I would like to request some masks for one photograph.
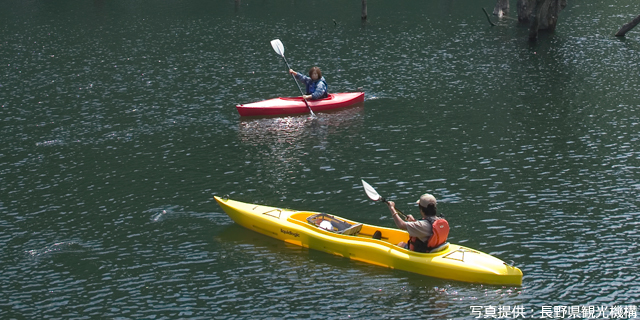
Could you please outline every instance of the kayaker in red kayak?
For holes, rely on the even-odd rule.
[[[395,223],[398,228],[405,230],[409,233],[410,238],[408,242],[401,241],[398,246],[418,252],[427,252],[436,247],[441,245],[446,242],[446,238],[448,234],[448,223],[446,223],[446,233],[441,235],[437,234],[441,230],[436,230],[436,236],[440,236],[445,239],[433,239],[434,235],[433,227],[435,222],[441,219],[447,221],[442,218],[437,216],[437,199],[432,195],[427,193],[422,195],[417,202],[419,206],[422,217],[420,220],[416,220],[412,215],[407,215],[407,222],[403,221],[399,216],[393,201],[388,201],[387,203]]]
[[[306,84],[306,95],[303,95],[303,98],[309,100],[314,100],[323,99],[328,97],[328,89],[326,81],[319,67],[315,66],[309,70],[309,77],[298,73],[292,69],[289,69],[289,73],[291,74],[299,81]]]

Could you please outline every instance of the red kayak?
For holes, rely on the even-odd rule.
[[[236,106],[240,116],[262,116],[273,115],[300,114],[309,113],[309,110],[301,97],[282,97]],[[364,92],[353,92],[349,93],[340,93],[330,94],[327,98],[319,100],[308,100],[309,106],[314,112],[319,112],[341,108],[364,102]]]

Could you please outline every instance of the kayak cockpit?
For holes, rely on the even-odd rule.
[[[309,102],[316,101],[329,101],[334,99],[334,95],[332,94],[328,94],[328,95],[326,98],[315,100],[308,99],[307,101]],[[301,97],[280,97],[281,100],[294,101],[301,101],[304,99]]]
[[[354,236],[362,236],[360,233],[366,225],[353,221],[324,213],[312,212],[298,212],[291,214],[288,218],[289,221],[313,230],[317,230],[324,231],[336,234]],[[365,234],[364,236],[370,236]]]
[[[396,250],[413,252],[411,254],[422,254],[420,253],[407,250],[407,249],[395,246],[398,242],[408,240],[408,232],[398,229],[391,229],[373,226],[348,220],[343,218],[324,213],[310,212],[296,212],[288,217],[290,221],[316,231],[324,231],[342,235],[353,236],[357,236],[361,240],[369,239],[374,240],[380,240],[390,245]],[[441,253],[449,249],[449,242],[446,242],[427,253]]]
[[[306,219],[308,223],[316,226],[322,229],[340,234],[349,235],[357,235],[362,228],[363,224],[361,223],[350,223],[339,219],[331,215],[324,213],[318,213],[307,217]]]
[[[396,244],[401,241],[406,241],[409,237],[407,232],[403,230],[370,225],[354,221],[340,217],[323,213],[302,211],[299,211],[288,215],[288,221],[315,231],[328,232],[336,236],[341,235],[357,236],[359,240],[368,241],[366,240],[381,241],[390,244]],[[321,228],[322,221],[328,221],[324,224],[327,228]],[[330,228],[328,224],[331,224]],[[402,250],[406,249],[398,248]]]

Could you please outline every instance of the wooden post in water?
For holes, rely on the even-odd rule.
[[[366,0],[362,0],[362,6],[361,19],[363,20],[367,20],[367,2]]]
[[[620,37],[621,37],[625,36],[626,32],[627,32],[633,28],[640,23],[640,15],[638,16],[630,22],[622,26],[620,30],[614,35]]]

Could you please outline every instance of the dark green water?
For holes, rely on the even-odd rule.
[[[527,31],[508,19],[491,28],[480,8],[492,9],[494,1],[369,1],[369,22],[360,22],[360,1],[39,1],[0,2],[0,319],[161,319],[314,318],[318,319],[375,318],[474,318],[471,306],[524,307],[527,317],[540,318],[544,307],[590,306],[596,308],[638,306],[640,162],[640,30],[618,39],[612,35],[640,12],[637,0],[572,1],[561,14],[557,30],[533,44],[526,42]],[[407,213],[415,210],[413,202],[423,192],[433,192],[452,226],[450,240],[514,262],[524,273],[523,287],[497,287],[446,281],[354,262],[325,254],[292,247],[236,226],[213,201],[212,196],[229,194],[231,199],[303,210],[322,211],[377,225],[392,226],[386,206],[369,201],[359,182],[363,177]],[[240,120],[234,105],[298,93],[268,41],[282,39],[290,65],[300,71],[319,64],[334,93],[362,88],[366,93],[365,105],[309,119],[305,116]]]

